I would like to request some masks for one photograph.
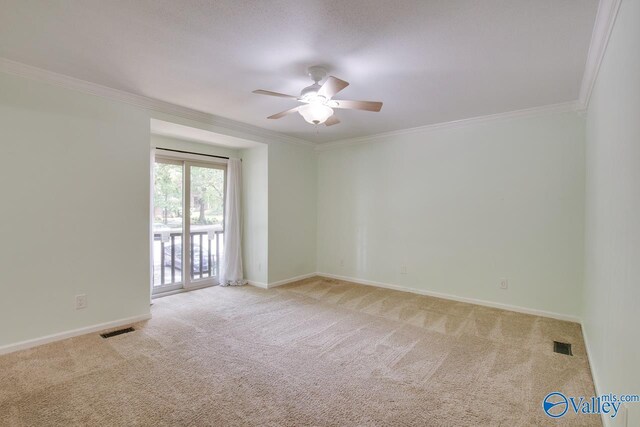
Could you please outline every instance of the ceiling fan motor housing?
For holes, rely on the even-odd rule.
[[[300,94],[300,100],[308,102],[315,98],[317,93],[321,87],[321,84],[320,86],[317,82],[303,89],[302,90]]]
[[[312,66],[307,69],[309,77],[317,84],[320,81],[325,78],[327,74],[327,70],[324,68],[320,66]]]

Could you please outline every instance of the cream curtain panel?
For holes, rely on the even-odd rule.
[[[230,158],[227,164],[227,175],[224,228],[224,249],[221,262],[220,275],[220,285],[225,286],[232,286],[243,285],[247,283],[243,276],[243,272],[241,242],[241,187],[242,183],[241,178],[241,160]]]

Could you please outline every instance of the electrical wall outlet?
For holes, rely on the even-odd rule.
[[[344,267],[344,259],[341,259],[340,262],[340,267]]]
[[[75,306],[76,310],[83,309],[87,308],[87,298],[86,294],[79,294],[81,295],[76,295],[75,300]]]
[[[500,289],[508,289],[509,284],[508,283],[508,279],[506,278],[502,278],[500,281]]]
[[[404,265],[400,267],[400,273],[403,274],[407,274],[407,267]]]

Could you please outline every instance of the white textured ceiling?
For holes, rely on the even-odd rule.
[[[275,0],[269,1],[211,0],[0,0],[0,56],[88,81],[161,100],[317,142],[323,142],[576,100],[584,68],[598,0],[329,0]],[[351,83],[337,98],[385,102],[381,113],[338,110],[342,123],[331,128],[308,125],[297,113],[276,121],[265,117],[295,105],[295,101],[251,94],[257,88],[296,94],[311,82],[305,74],[306,67],[316,64],[325,65],[332,74]]]

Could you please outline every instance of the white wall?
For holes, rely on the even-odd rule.
[[[245,277],[248,281],[265,286],[268,282],[268,147],[265,145],[257,147],[241,150],[240,155],[242,159],[243,181],[242,203],[243,207],[243,262]]]
[[[584,119],[576,113],[564,113],[383,137],[369,143],[321,151],[318,162],[318,270],[324,273],[399,286],[574,316],[580,315],[583,260]],[[509,290],[498,289],[502,277],[509,279]],[[404,265],[408,274],[400,274]]]
[[[639,313],[640,299],[640,0],[623,0],[592,95],[587,116],[586,245],[586,268],[584,322],[584,330],[587,338],[594,377],[599,393],[640,393],[640,317]],[[640,403],[629,404],[629,426],[640,426]],[[620,417],[612,425],[623,425]]]
[[[317,172],[316,152],[310,147],[288,144],[269,144],[268,168],[269,193],[268,197],[269,237],[268,251],[269,255],[269,266],[268,277],[269,284],[316,272],[316,239],[317,199],[316,194]]]
[[[0,243],[0,346],[134,316],[149,315],[149,114],[143,110],[120,103],[0,73]],[[75,311],[76,294],[87,294],[88,308]]]
[[[0,133],[2,148],[0,176],[2,200],[0,238],[4,243],[0,250],[0,352],[9,350],[22,341],[31,341],[149,314],[149,145],[243,158],[244,184],[244,242],[246,278],[263,284],[314,272],[316,255],[316,180],[315,153],[311,148],[282,143],[237,150],[150,134],[150,111],[114,101],[10,75],[0,74]],[[75,310],[76,294],[88,295],[88,309]],[[181,123],[182,119],[160,114],[161,119]],[[270,213],[276,219],[268,223]],[[268,206],[270,196],[275,202]]]

